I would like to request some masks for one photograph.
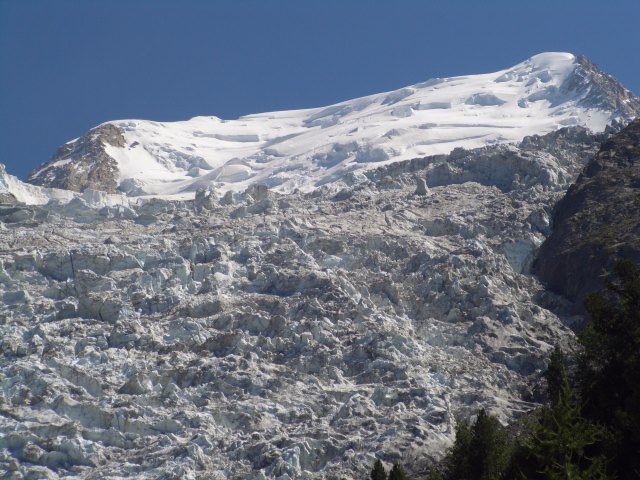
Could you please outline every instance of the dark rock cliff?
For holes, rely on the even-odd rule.
[[[583,301],[586,295],[602,288],[604,275],[609,271],[615,258],[625,258],[640,262],[640,119],[636,119],[616,135],[604,142],[595,158],[591,161],[555,208],[553,223],[553,232],[541,247],[533,269],[548,288],[572,301],[577,312],[583,311]]]
[[[578,98],[578,105],[587,108],[593,108],[616,112],[616,114],[627,119],[632,119],[640,114],[640,98],[635,96],[616,79],[612,76],[602,71],[585,56],[579,55],[576,59],[577,67],[560,88],[565,95],[572,93]]]
[[[53,157],[48,162],[31,173],[27,182],[37,185],[71,190],[81,192],[87,189],[101,190],[110,193],[116,193],[119,181],[119,171],[117,163],[105,150],[106,144],[121,148],[125,143],[123,132],[119,127],[111,124],[103,124],[91,130],[83,136],[61,146]]]

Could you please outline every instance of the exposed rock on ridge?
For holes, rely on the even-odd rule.
[[[626,258],[640,262],[640,119],[636,119],[616,135],[604,143],[596,156],[587,166],[556,207],[553,219],[553,232],[540,249],[534,270],[550,289],[573,301],[577,310],[581,310],[584,298],[587,294],[602,289],[603,276],[611,270],[613,259],[617,257]]]
[[[619,116],[630,119],[640,115],[640,98],[635,96],[616,79],[612,76],[602,71],[585,56],[579,55],[576,59],[578,66],[561,87],[565,92],[574,92],[583,98],[577,104],[581,106],[615,112]]]
[[[120,181],[120,175],[117,163],[105,150],[105,146],[125,147],[125,140],[122,129],[112,124],[106,123],[91,130],[83,136],[61,146],[53,157],[29,176],[28,181],[32,184],[81,192],[87,189],[99,190],[115,194]]]

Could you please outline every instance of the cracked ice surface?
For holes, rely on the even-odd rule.
[[[153,200],[138,206],[111,206],[95,210],[83,203],[4,207],[0,232],[0,468],[11,478],[351,478],[365,475],[377,451],[387,462],[401,460],[415,465],[442,454],[452,438],[457,417],[468,417],[484,406],[505,422],[532,408],[541,398],[537,383],[552,345],[572,342],[572,332],[545,307],[551,297],[527,272],[534,250],[549,232],[549,212],[578,167],[561,167],[548,152],[525,179],[514,171],[494,184],[473,169],[492,158],[497,165],[516,151],[498,149],[448,157],[448,167],[425,162],[425,171],[402,172],[409,164],[307,193],[280,195],[259,187],[219,198],[204,191],[192,202]],[[429,185],[417,196],[414,175],[425,176]],[[510,166],[531,161],[525,154]]]

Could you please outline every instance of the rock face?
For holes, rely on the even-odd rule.
[[[581,310],[584,297],[589,293],[601,289],[603,285],[603,275],[611,270],[612,260],[617,257],[640,261],[640,155],[640,118],[604,143],[596,156],[587,166],[556,207],[553,220],[553,232],[540,249],[534,268],[535,272],[551,290],[573,300],[576,310]]]
[[[568,93],[572,92],[580,97],[578,104],[583,107],[610,111],[614,111],[623,118],[633,118],[640,114],[640,98],[636,97],[612,76],[600,70],[584,56],[580,55],[576,59],[577,67],[560,89]]]
[[[54,156],[46,163],[30,174],[28,181],[32,184],[81,192],[87,189],[99,190],[114,194],[120,182],[120,174],[116,160],[109,155],[104,148],[108,145],[121,148],[125,146],[125,140],[122,129],[112,124],[103,124],[91,130],[85,135],[60,147]]]
[[[537,384],[553,344],[570,345],[574,334],[541,301],[550,296],[528,271],[535,251],[549,233],[549,212],[574,175],[597,151],[599,138],[576,127],[526,140],[518,147],[492,147],[421,159],[350,176],[310,193],[276,194],[262,185],[220,196],[213,190],[199,190],[195,201],[154,200],[106,205],[106,195],[89,189],[65,204],[15,205],[0,212],[0,469],[17,478],[348,478],[365,478],[376,453],[386,462],[401,460],[417,467],[442,454],[453,437],[456,417],[467,418],[483,407],[507,421],[535,407],[541,396]],[[429,195],[414,195],[416,177],[429,181]]]

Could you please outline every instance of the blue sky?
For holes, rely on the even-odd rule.
[[[540,0],[533,2],[490,0],[439,0],[377,0],[212,0],[208,1],[128,0],[0,0],[0,163],[5,163],[9,172],[24,178],[34,167],[50,158],[58,146],[106,120],[138,118],[170,121],[208,114],[231,119],[247,113],[320,106],[351,98],[394,89],[436,77],[488,72],[508,67],[542,51],[566,51],[585,54],[603,69],[616,77],[635,93],[640,95],[640,60],[637,22],[640,17],[640,0]]]

